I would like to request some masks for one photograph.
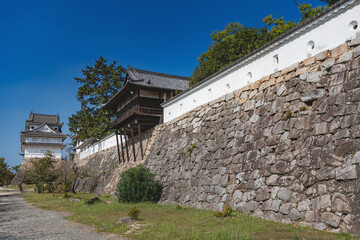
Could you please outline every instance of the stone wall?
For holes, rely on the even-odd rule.
[[[87,157],[80,159],[80,154],[77,153],[74,160],[82,176],[77,186],[76,191],[95,192],[99,194],[103,194],[107,193],[114,194],[117,184],[120,179],[120,173],[143,162],[141,157],[139,136],[134,138],[135,154],[135,162],[132,148],[131,141],[128,142],[129,158],[128,160],[126,150],[124,147],[125,162],[121,155],[121,162],[119,163],[117,148],[116,146],[96,153]],[[144,151],[144,155],[148,155],[153,138],[153,131],[151,130],[142,134],[142,142]]]
[[[259,217],[286,223],[297,222],[301,225],[338,232],[343,231],[360,234],[360,182],[358,177],[360,158],[360,48],[360,37],[329,51],[323,52],[214,101],[201,106],[177,119],[165,124],[157,126],[144,137],[148,143],[145,158],[118,165],[116,148],[96,154],[78,163],[92,175],[81,182],[79,189],[102,193],[114,191],[120,172],[142,162],[155,173],[164,186],[164,190],[161,202],[169,204],[179,204],[214,210],[220,209],[227,203],[237,210]]]
[[[156,174],[164,186],[164,192],[161,202],[172,204],[179,203],[184,205],[216,210],[222,208],[226,202],[237,210],[263,218],[286,223],[300,221],[300,225],[330,230],[335,232],[348,231],[354,234],[359,234],[360,220],[360,182],[358,178],[360,158],[360,46],[356,47],[360,42],[358,37],[350,43],[346,43],[330,51],[326,51],[258,81],[235,92],[200,107],[180,118],[157,127],[154,142],[144,163]]]

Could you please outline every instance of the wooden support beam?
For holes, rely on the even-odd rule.
[[[141,134],[141,127],[139,121],[137,125],[138,130],[139,142],[140,142],[141,156],[143,161],[144,156],[142,155],[144,154],[143,151],[142,141]]]
[[[136,162],[136,157],[135,148],[133,134],[133,127],[131,126],[130,130],[131,134],[132,146],[133,148],[134,162]]]
[[[123,140],[122,137],[123,135],[121,130],[119,130],[120,132],[120,136],[121,148],[122,158],[124,163],[125,163],[124,150]]]
[[[121,162],[121,158],[119,144],[118,135],[118,131],[116,128],[115,133],[117,145],[118,159],[120,165]]]
[[[126,134],[126,129],[124,129],[125,137],[125,144],[127,156],[128,163],[130,159],[129,156],[128,143],[127,132]]]

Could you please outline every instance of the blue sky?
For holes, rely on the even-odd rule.
[[[196,64],[197,57],[207,49],[211,41],[209,34],[214,30],[222,30],[228,22],[239,22],[247,26],[263,26],[261,19],[270,14],[278,17],[283,16],[287,19],[299,20],[298,10],[292,0],[261,0],[245,1],[241,0],[205,1],[188,0],[176,1],[122,1],[64,0],[60,1],[46,0],[29,1],[25,0],[0,0],[0,134],[0,154],[9,165],[21,164],[22,158],[20,154],[20,131],[24,130],[25,122],[31,112],[49,114],[59,113],[64,124],[63,133],[69,133],[67,127],[68,117],[79,109],[79,104],[76,100],[77,84],[73,78],[81,76],[81,69],[94,64],[94,60],[102,56],[119,64],[152,71],[186,76],[190,76]],[[323,4],[317,0],[308,0],[315,5]]]

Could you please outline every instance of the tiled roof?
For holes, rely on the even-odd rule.
[[[127,79],[131,84],[136,85],[147,87],[166,89],[175,90],[186,90],[189,86],[189,79],[186,77],[172,75],[142,70],[129,67],[127,70]]]
[[[60,122],[60,118],[59,115],[53,115],[41,114],[33,113],[31,112],[29,117],[29,121],[34,122],[51,123],[58,123]]]

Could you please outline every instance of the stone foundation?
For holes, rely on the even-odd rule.
[[[239,211],[266,219],[287,223],[296,222],[303,226],[311,226],[322,230],[351,232],[356,235],[360,235],[360,183],[359,178],[360,144],[360,41],[359,37],[330,51],[323,52],[281,71],[264,78],[246,87],[200,107],[171,122],[157,126],[149,135],[150,140],[144,162],[163,184],[164,190],[161,203],[180,204],[206,209],[219,210],[227,203]],[[117,157],[115,148],[107,153],[91,156],[82,166],[92,172],[99,171],[94,177],[93,187],[79,187],[100,192],[110,192],[114,190],[120,172],[143,161],[138,160],[122,167],[114,167]],[[101,176],[103,169],[106,173]]]

